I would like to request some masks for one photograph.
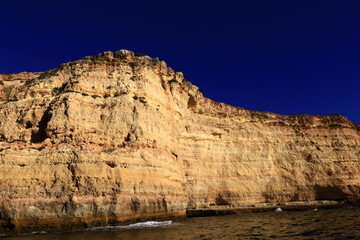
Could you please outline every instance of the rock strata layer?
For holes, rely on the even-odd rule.
[[[124,220],[183,214],[186,208],[205,208],[215,206],[247,206],[252,204],[328,200],[358,202],[360,194],[360,126],[339,115],[320,116],[306,115],[287,116],[266,112],[249,111],[205,98],[194,85],[185,80],[182,73],[175,72],[158,59],[124,50],[116,52],[107,52],[65,64],[54,70],[38,73],[0,74],[0,232],[17,232],[41,229],[61,229],[118,223]]]

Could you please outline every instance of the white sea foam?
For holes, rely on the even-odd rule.
[[[279,207],[275,210],[278,212],[284,211]]]
[[[43,234],[47,232],[44,231],[37,231],[30,233],[33,235],[39,234]]]
[[[157,227],[161,227],[168,226],[174,223],[173,222],[173,221],[149,221],[145,222],[142,222],[128,225],[123,227],[132,228],[140,228]]]
[[[85,229],[88,231],[110,230],[123,229],[132,229],[147,228],[162,227],[166,227],[175,224],[173,221],[149,221],[145,222],[142,222],[128,225],[122,226],[111,226],[97,227]]]

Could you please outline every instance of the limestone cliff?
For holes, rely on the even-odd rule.
[[[0,232],[14,232],[41,229],[62,229],[67,226],[75,227],[109,224],[124,220],[164,215],[174,215],[183,213],[184,209],[224,205],[237,206],[268,202],[273,203],[295,201],[330,200],[345,200],[358,201],[360,193],[360,126],[339,115],[321,116],[304,115],[288,116],[265,112],[250,111],[216,102],[204,97],[195,86],[185,80],[182,73],[177,73],[167,67],[165,62],[125,50],[114,52],[107,52],[62,65],[56,69],[40,73],[23,73],[0,76]]]

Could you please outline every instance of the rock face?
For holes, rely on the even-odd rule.
[[[333,200],[358,201],[360,194],[360,126],[339,115],[321,116],[304,115],[288,116],[265,112],[250,111],[216,102],[204,97],[195,86],[185,80],[182,73],[177,73],[167,67],[164,61],[124,50],[113,53],[107,52],[62,65],[56,69],[40,73],[23,73],[0,76],[0,232],[15,232],[42,229],[63,229],[67,227],[80,227],[114,223],[130,219],[183,214],[186,208],[198,208],[222,205],[240,206],[261,203],[274,203],[294,201]]]

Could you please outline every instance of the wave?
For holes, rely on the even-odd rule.
[[[148,221],[146,222],[141,222],[133,224],[121,226],[107,226],[99,227],[87,228],[83,230],[79,230],[69,231],[70,232],[93,231],[103,231],[110,230],[131,229],[139,229],[148,228],[163,227],[167,227],[171,225],[175,225],[176,223],[172,221]],[[41,234],[45,234],[48,232],[42,231],[35,231],[37,232],[15,234],[14,236],[16,235],[20,236],[33,235]],[[0,234],[0,237],[4,237],[13,236],[10,234],[11,235],[6,234]]]
[[[161,227],[165,227],[176,224],[172,221],[149,221],[145,222],[142,222],[128,225],[120,226],[112,226],[96,227],[84,229],[87,231],[95,231],[108,230],[127,229],[135,229]]]
[[[42,231],[34,231],[36,232],[32,232],[31,235],[42,234],[46,233],[48,232]]]

